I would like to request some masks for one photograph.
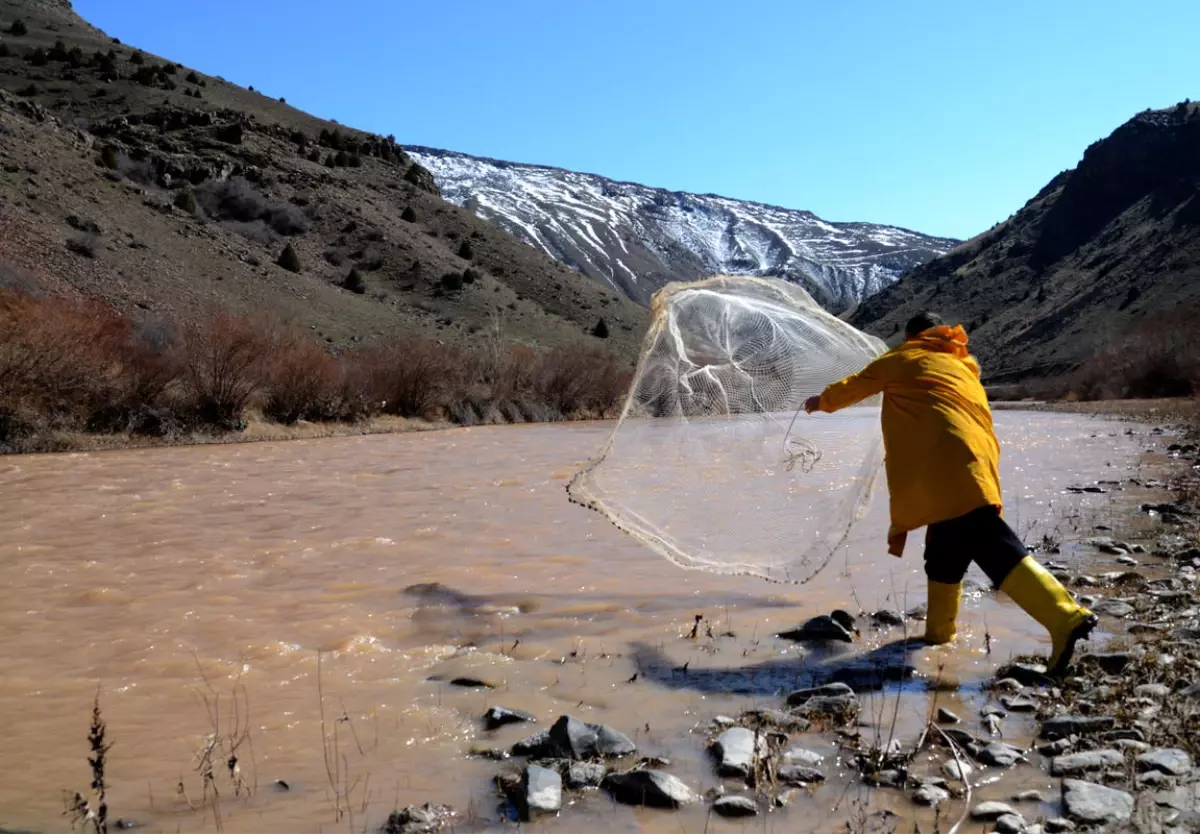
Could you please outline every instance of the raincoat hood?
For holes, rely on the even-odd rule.
[[[952,326],[939,326],[928,329],[906,341],[903,347],[919,349],[951,354],[965,363],[978,378],[980,374],[980,368],[976,359],[970,355],[967,346],[969,340],[966,332],[960,324]]]

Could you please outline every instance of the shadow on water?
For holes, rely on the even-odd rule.
[[[910,661],[913,652],[928,645],[918,638],[906,638],[890,642],[863,653],[855,653],[843,644],[824,643],[814,644],[811,651],[802,657],[791,656],[738,667],[693,669],[676,665],[660,651],[645,644],[636,643],[632,645],[634,661],[642,679],[670,689],[691,691],[702,694],[720,694],[766,696],[781,695],[793,690],[836,682],[845,683],[857,692],[879,690],[892,683],[900,690],[925,690],[931,683],[920,677]]]

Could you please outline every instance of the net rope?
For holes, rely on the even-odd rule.
[[[619,420],[598,456],[579,469],[566,488],[572,501],[600,512],[622,530],[681,567],[725,574],[748,574],[777,582],[806,583],[823,569],[867,509],[883,458],[878,396],[835,414],[801,414],[805,399],[865,365],[886,349],[883,343],[823,310],[804,289],[780,280],[721,276],[697,282],[667,285],[653,298],[651,324]]]

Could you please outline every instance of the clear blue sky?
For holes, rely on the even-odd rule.
[[[547,164],[680,190],[708,192],[811,210],[828,219],[887,222],[935,234],[968,238],[1010,215],[1059,171],[1075,165],[1084,149],[1140,110],[1200,97],[1200,3],[1195,0],[692,0],[237,0],[74,0],[77,11],[113,36],[202,71],[279,96],[307,111],[402,141],[511,160]]]

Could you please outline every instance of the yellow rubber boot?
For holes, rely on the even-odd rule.
[[[1060,676],[1065,672],[1074,652],[1075,644],[1089,635],[1099,620],[1092,612],[1077,603],[1071,594],[1041,565],[1031,557],[1027,556],[1012,571],[999,588],[1049,632],[1052,642],[1052,651],[1047,666],[1049,675]]]
[[[947,584],[928,580],[926,630],[924,638],[925,642],[936,645],[952,642],[956,635],[956,622],[961,600],[962,583]]]

